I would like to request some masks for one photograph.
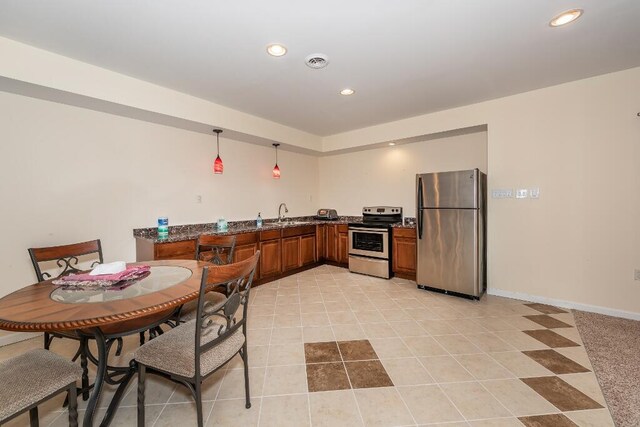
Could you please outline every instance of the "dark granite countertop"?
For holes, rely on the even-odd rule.
[[[276,219],[265,219],[261,228],[257,228],[255,224],[255,220],[235,221],[228,221],[228,228],[222,232],[217,229],[217,223],[194,224],[169,226],[169,237],[160,239],[157,234],[157,227],[134,229],[132,234],[136,238],[143,239],[155,243],[159,243],[176,242],[196,239],[201,235],[226,235],[287,228],[306,225],[327,224],[345,224],[355,222],[362,222],[362,216],[342,216],[335,220],[319,220],[312,216],[296,217],[287,218],[283,223],[278,223]],[[415,218],[406,217],[404,223],[392,224],[396,228],[415,228]]]

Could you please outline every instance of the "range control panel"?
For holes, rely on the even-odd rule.
[[[402,215],[402,207],[378,206],[372,206],[370,207],[364,207],[362,211],[364,215]]]

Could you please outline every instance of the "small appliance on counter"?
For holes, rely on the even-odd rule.
[[[334,209],[319,209],[316,214],[315,219],[328,220],[336,220],[338,219],[338,215],[336,210]]]
[[[392,244],[392,224],[402,222],[402,207],[375,206],[362,208],[363,218],[362,223],[349,223],[348,233],[349,239],[348,255],[349,261],[349,271],[389,279],[392,274]]]

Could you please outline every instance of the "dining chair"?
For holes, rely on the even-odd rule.
[[[30,248],[28,250],[36,275],[38,282],[73,274],[86,270],[86,266],[93,267],[104,262],[100,239],[85,242],[50,247]],[[82,337],[72,332],[59,331],[57,332],[44,332],[44,348],[48,351],[54,338],[66,338],[75,340],[80,342],[79,348],[71,361],[81,358],[81,365],[83,370],[82,379],[83,399],[87,400],[89,396],[89,385],[86,337]],[[122,346],[122,341],[120,337],[116,351],[117,356],[121,354]],[[85,266],[80,268],[81,263]]]
[[[197,240],[196,253],[196,260],[206,261],[217,265],[232,264],[236,243],[236,236],[222,235],[200,235]]]
[[[236,236],[218,235],[200,235],[197,241],[196,252],[196,260],[209,262],[215,265],[220,265],[231,264],[233,260],[236,242]],[[176,324],[188,322],[196,317],[197,303],[195,300],[183,305],[178,312],[174,323]],[[220,304],[226,297],[230,291],[226,284],[222,286],[211,286],[206,294],[206,299],[212,304]]]
[[[203,427],[202,392],[202,382],[232,359],[237,353],[243,359],[244,368],[246,409],[251,408],[250,395],[247,345],[247,327],[246,323],[250,289],[260,254],[258,250],[252,257],[240,262],[227,265],[204,267],[197,302],[197,314],[195,319],[180,325],[143,345],[135,351],[134,359],[138,370],[138,391],[137,395],[138,419],[138,426],[142,427],[145,423],[145,387],[146,375],[150,373],[161,376],[187,387],[193,396],[196,404],[198,427]],[[212,285],[229,284],[231,291],[227,299],[217,304],[211,304],[205,297],[207,289]],[[242,305],[242,316],[237,319],[236,314]]]
[[[39,426],[38,405],[58,394],[64,392],[68,393],[68,408],[69,426],[77,427],[78,422],[76,381],[81,377],[82,369],[75,364],[48,350],[42,349],[35,349],[1,362],[0,363],[0,425],[5,423],[29,410],[30,426],[35,427]]]

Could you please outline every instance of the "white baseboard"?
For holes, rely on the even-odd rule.
[[[605,307],[597,306],[550,298],[538,296],[492,288],[487,289],[487,294],[497,296],[521,300],[538,303],[546,304],[568,309],[572,309],[623,318],[634,320],[640,320],[640,313],[614,309]]]
[[[16,332],[15,332],[4,336],[0,336],[0,347],[15,343],[33,338],[43,335],[40,333]]]

